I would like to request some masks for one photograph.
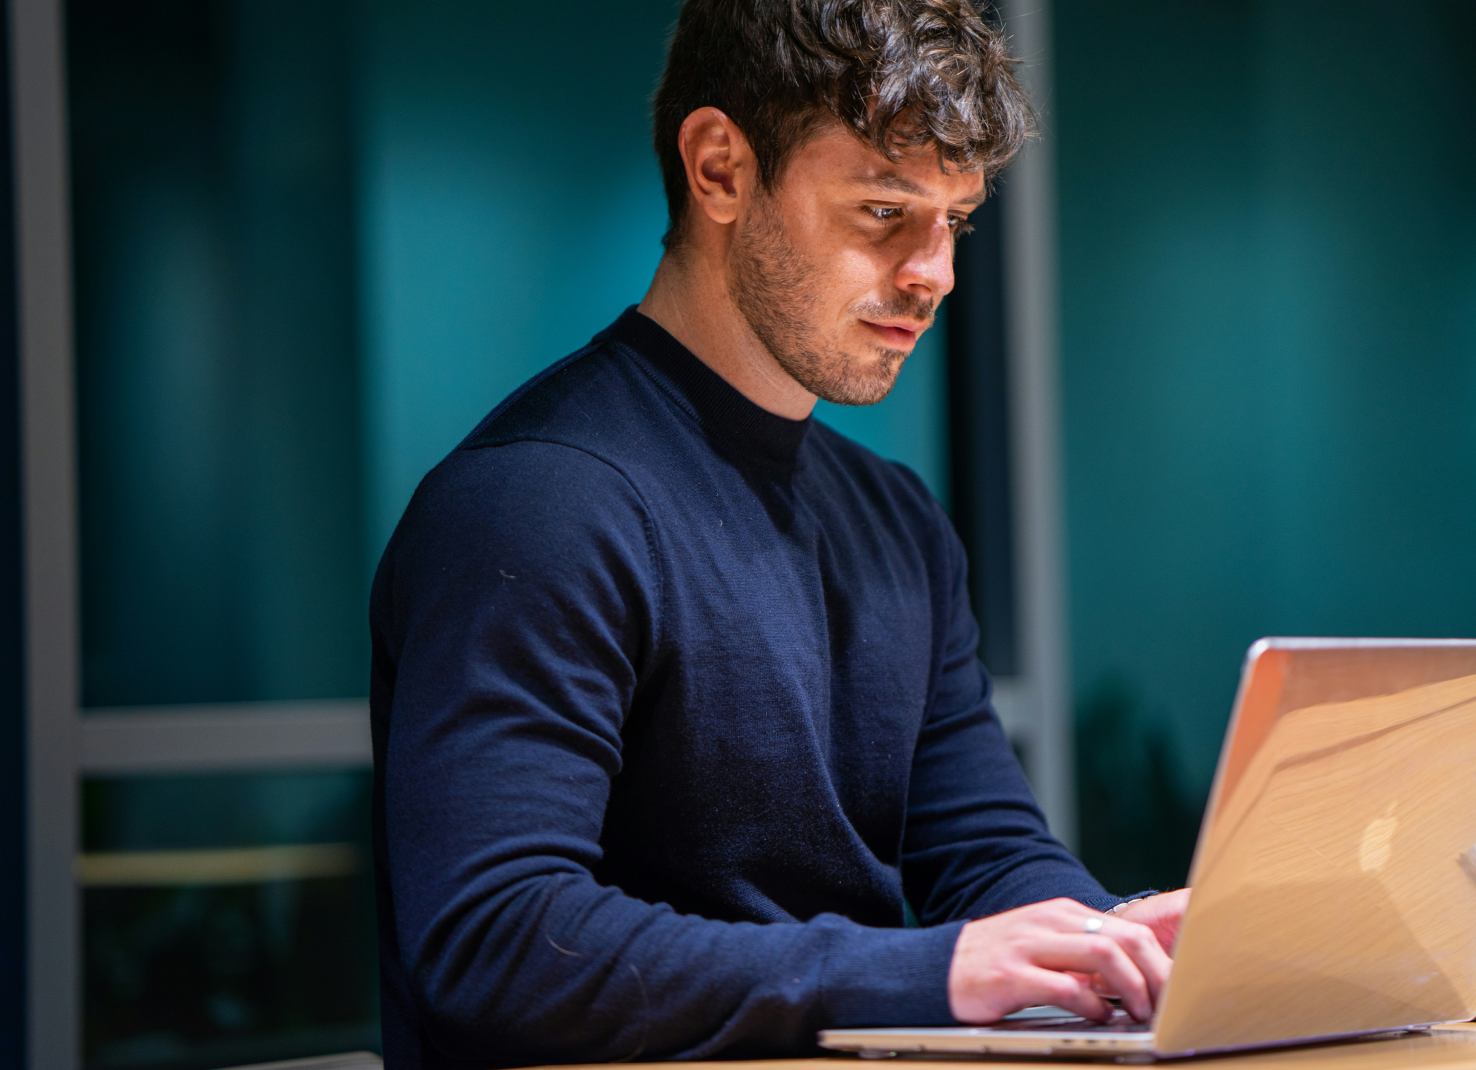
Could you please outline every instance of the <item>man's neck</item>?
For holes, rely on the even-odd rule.
[[[729,295],[726,276],[705,257],[677,252],[665,255],[638,310],[661,326],[722,378],[760,408],[782,417],[799,420],[809,416],[817,399],[790,376],[755,335]]]

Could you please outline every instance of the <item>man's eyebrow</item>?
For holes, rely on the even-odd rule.
[[[921,186],[899,175],[868,175],[857,178],[859,182],[866,185],[919,197],[927,196],[928,191]]]
[[[858,177],[857,181],[862,184],[893,191],[912,196],[925,197],[930,193],[925,188],[901,176],[894,175],[868,175]],[[980,192],[955,202],[961,205],[976,206],[986,199],[987,191],[981,188]]]

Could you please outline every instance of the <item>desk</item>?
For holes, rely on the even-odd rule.
[[[1267,1052],[1211,1057],[1155,1065],[1181,1070],[1199,1070],[1212,1067],[1216,1070],[1401,1070],[1430,1067],[1476,1069],[1476,1027],[1466,1025],[1441,1028],[1431,1034],[1352,1042]],[[621,1063],[622,1070],[763,1070],[964,1070],[970,1063],[981,1070],[1048,1070],[1052,1067],[1080,1070],[1118,1067],[1110,1061],[1070,1060],[1009,1060],[996,1058],[932,1060],[914,1056],[882,1060],[863,1060],[856,1057],[814,1058],[806,1059],[645,1064]],[[558,1067],[545,1070],[609,1070],[609,1063],[583,1067]]]

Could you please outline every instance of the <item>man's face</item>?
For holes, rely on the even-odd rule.
[[[956,236],[969,212],[984,198],[982,175],[941,172],[936,153],[919,153],[893,163],[836,124],[796,152],[772,195],[759,190],[739,223],[730,252],[729,291],[750,327],[784,370],[811,393],[837,404],[868,405],[882,400],[891,390],[904,360],[933,320],[937,304],[953,287],[952,255]]]

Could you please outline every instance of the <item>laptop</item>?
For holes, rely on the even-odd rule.
[[[987,1027],[832,1029],[819,1034],[822,1047],[878,1057],[901,1053],[1099,1056],[1131,1062],[1356,1037],[1470,1020],[1476,1016],[1476,640],[1280,639],[1259,640],[1248,652],[1190,872],[1194,894],[1180,929],[1171,976],[1150,1023],[1137,1023],[1119,1009],[1107,1023],[1092,1022],[1056,1008],[1032,1008]]]

